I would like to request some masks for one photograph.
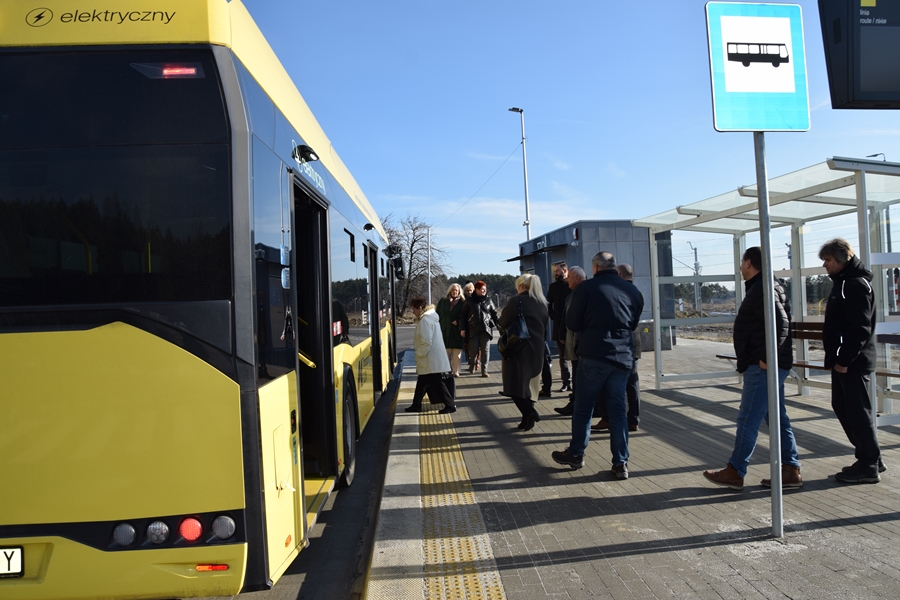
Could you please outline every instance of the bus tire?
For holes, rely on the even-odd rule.
[[[345,372],[343,402],[343,445],[344,467],[338,483],[338,488],[343,489],[350,487],[355,476],[356,433],[355,412],[352,406],[356,405],[356,395],[352,383],[352,374],[349,369]]]

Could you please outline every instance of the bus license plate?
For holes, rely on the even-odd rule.
[[[0,578],[21,577],[24,575],[24,552],[23,547],[0,547]]]

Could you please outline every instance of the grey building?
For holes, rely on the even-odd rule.
[[[629,263],[634,269],[634,283],[645,297],[645,305],[641,320],[651,319],[652,311],[651,300],[652,296],[649,227],[634,227],[629,220],[609,221],[578,221],[547,233],[538,235],[519,245],[519,256],[508,259],[509,262],[519,261],[521,273],[534,273],[540,277],[545,289],[553,279],[553,264],[564,260],[569,267],[578,266],[583,268],[587,276],[591,277],[591,259],[598,251],[610,251],[616,258],[617,263]]]

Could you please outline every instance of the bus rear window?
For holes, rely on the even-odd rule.
[[[0,307],[220,300],[231,298],[231,215],[229,135],[219,83],[210,51],[35,52],[31,53],[0,52],[0,196]]]
[[[119,51],[45,52],[37,53],[4,51],[0,55],[0,148],[16,148],[110,144],[226,143],[229,137],[225,109],[211,51],[145,51],[123,50]]]

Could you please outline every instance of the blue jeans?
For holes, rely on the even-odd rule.
[[[577,457],[583,456],[589,440],[591,420],[596,398],[601,394],[606,398],[609,424],[610,444],[613,465],[625,464],[629,457],[628,447],[627,404],[625,391],[626,383],[632,372],[604,361],[580,356],[577,370],[572,421],[572,437],[568,450],[571,455]]]
[[[742,477],[746,476],[747,469],[757,441],[760,426],[764,418],[768,423],[768,403],[767,372],[757,365],[751,365],[743,374],[744,381],[740,407],[737,422],[737,428],[734,452],[729,462]],[[781,461],[783,465],[800,466],[799,457],[794,435],[786,412],[784,390],[784,382],[789,372],[785,369],[778,369],[781,443]]]

